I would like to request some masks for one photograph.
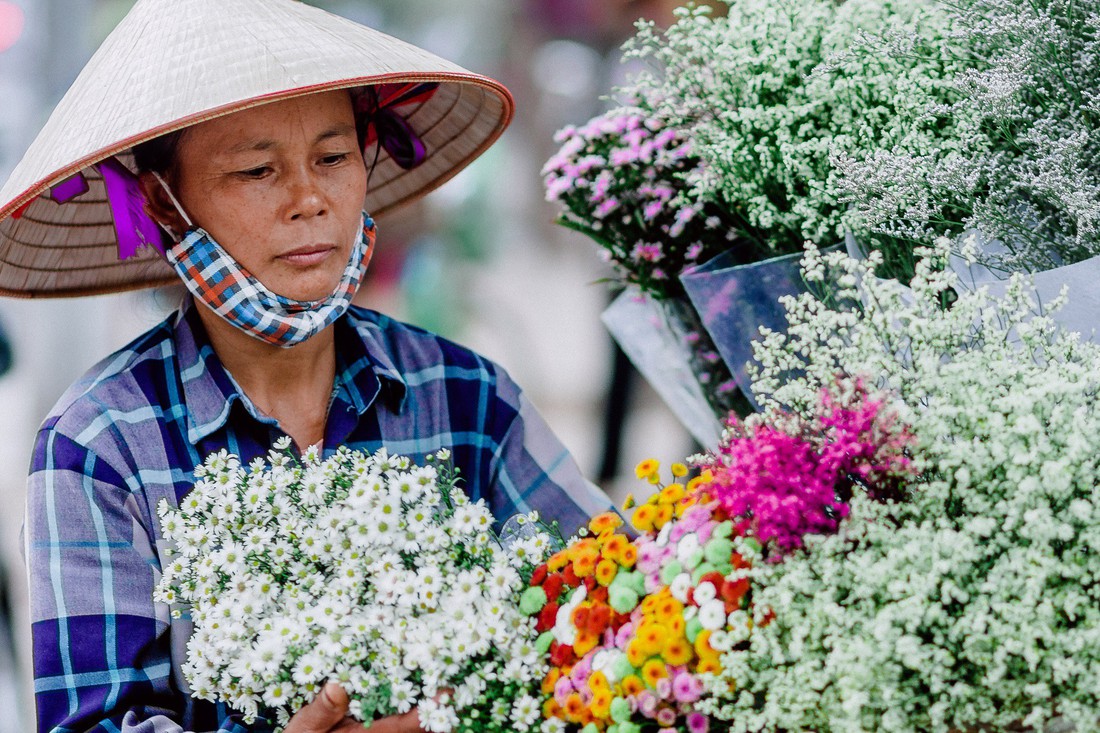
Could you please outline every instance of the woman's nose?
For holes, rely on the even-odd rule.
[[[289,216],[293,220],[308,218],[324,214],[327,210],[327,202],[319,179],[309,171],[299,171],[288,180],[290,202]]]

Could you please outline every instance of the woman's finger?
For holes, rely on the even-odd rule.
[[[371,725],[366,728],[367,733],[421,733],[422,729],[420,725],[418,711],[414,709],[407,713],[391,716],[374,721]]]

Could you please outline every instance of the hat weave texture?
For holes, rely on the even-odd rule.
[[[329,90],[383,83],[434,81],[440,86],[428,99],[405,106],[399,111],[426,146],[425,161],[407,171],[379,149],[363,208],[376,217],[414,200],[448,180],[491,145],[510,122],[514,104],[505,86],[390,36],[294,0],[139,0],[86,65],[0,192],[0,296],[57,297],[113,292],[177,282],[175,275],[159,250],[149,245],[122,260],[114,218],[101,172],[92,166],[112,156],[133,171],[132,146],[177,129],[265,103]],[[71,198],[73,175],[82,174],[88,191]]]

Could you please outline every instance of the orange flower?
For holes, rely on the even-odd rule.
[[[560,704],[552,697],[544,701],[542,708],[543,710],[543,716],[545,719],[564,718],[564,710]]]
[[[659,660],[654,659],[645,663],[641,672],[642,677],[650,688],[655,688],[659,680],[668,676],[666,665]]]
[[[598,535],[613,531],[624,524],[618,513],[610,512],[606,512],[592,518],[589,523],[589,527],[592,532]]]
[[[550,557],[547,563],[548,569],[552,572],[557,572],[563,569],[569,561],[569,555],[567,550],[561,550]]]
[[[703,486],[710,483],[715,478],[711,469],[706,469],[701,475],[694,478],[689,481],[687,487],[688,492],[694,493],[698,489]]]
[[[580,722],[586,707],[581,697],[578,693],[574,692],[567,697],[564,707],[565,718],[571,722]]]
[[[612,534],[605,539],[602,544],[602,553],[605,557],[620,563],[623,551],[629,544],[627,538],[620,534]]]
[[[578,658],[581,658],[594,648],[599,643],[599,635],[591,633],[583,629],[578,631],[573,647]]]
[[[548,694],[552,693],[555,686],[561,675],[561,670],[553,667],[543,680],[541,688],[543,694]]]
[[[571,548],[570,552],[573,562],[573,568],[574,572],[577,576],[582,578],[592,575],[599,559],[599,548],[595,540],[588,538],[577,543]]]

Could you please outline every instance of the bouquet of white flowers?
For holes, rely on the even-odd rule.
[[[493,517],[483,502],[473,502],[457,487],[458,477],[443,450],[421,466],[381,450],[372,455],[341,449],[324,461],[314,447],[297,461],[285,440],[246,468],[226,451],[212,455],[195,471],[197,484],[177,509],[163,502],[159,509],[165,539],[175,544],[156,591],[156,600],[173,605],[174,615],[189,614],[194,626],[184,672],[196,698],[228,702],[251,722],[262,715],[281,726],[320,691],[326,679],[340,682],[349,694],[352,716],[364,721],[417,708],[422,726],[430,731],[527,731],[538,727],[539,702],[533,695],[545,673],[533,620],[520,613],[518,599],[533,568],[550,550],[550,535],[534,530],[504,550],[492,530]],[[536,515],[521,518],[534,527]]]
[[[744,645],[724,650],[721,672],[711,680],[716,705],[701,711],[728,722],[730,731],[877,731],[895,733],[1020,730],[1054,731],[1072,723],[1080,733],[1100,730],[1100,412],[1100,346],[1082,341],[1040,313],[1025,280],[1015,275],[1003,296],[993,297],[985,288],[959,293],[959,277],[946,266],[950,243],[943,241],[919,263],[910,287],[874,277],[880,254],[861,262],[839,253],[806,255],[804,276],[814,281],[833,271],[838,287],[831,304],[809,294],[787,300],[788,334],[768,333],[756,350],[761,367],[753,384],[768,416],[813,415],[822,389],[842,375],[857,376],[895,395],[892,407],[914,437],[907,453],[920,475],[900,486],[904,501],[880,503],[855,490],[848,515],[836,533],[804,536],[804,550],[788,554],[782,563],[758,563],[750,570],[756,624]]]

